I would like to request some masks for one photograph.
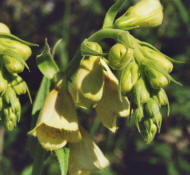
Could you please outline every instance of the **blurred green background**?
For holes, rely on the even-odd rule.
[[[181,60],[185,60],[185,64],[176,64],[172,75],[184,85],[181,87],[171,83],[167,90],[171,105],[171,113],[169,118],[164,117],[162,126],[161,133],[156,135],[155,140],[150,144],[145,144],[139,135],[132,120],[121,119],[118,121],[119,129],[115,135],[108,132],[96,119],[94,111],[88,119],[86,113],[79,111],[81,121],[90,131],[94,138],[111,162],[111,166],[103,171],[93,173],[93,175],[173,175],[190,175],[190,74],[190,10],[190,5],[189,0],[161,0],[164,7],[164,20],[162,26],[152,29],[148,29],[134,30],[132,33],[138,38],[146,41],[154,45],[166,54],[173,58],[177,58]],[[42,78],[42,74],[37,70],[35,59],[35,55],[40,53],[44,43],[46,36],[50,45],[53,46],[58,39],[63,38],[64,40],[60,46],[56,56],[57,61],[64,69],[69,59],[73,56],[83,39],[87,37],[101,27],[105,13],[112,4],[114,0],[0,0],[0,21],[6,23],[11,29],[12,33],[26,40],[40,44],[40,48],[33,49],[33,55],[28,62],[31,70],[29,73],[27,70],[22,73],[22,77],[26,80],[31,90],[32,97],[34,99]],[[31,170],[33,150],[30,143],[27,133],[30,130],[32,118],[31,113],[31,106],[26,96],[21,97],[22,105],[22,118],[17,129],[11,132],[6,132],[0,125],[0,175],[30,175]],[[44,175],[58,175],[60,174],[55,155],[53,153],[45,162]],[[138,0],[128,0],[126,7],[127,7]]]

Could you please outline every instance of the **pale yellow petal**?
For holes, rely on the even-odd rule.
[[[79,129],[77,115],[75,109],[74,104],[70,95],[67,90],[61,89],[60,90],[54,89],[48,95],[46,99],[43,107],[41,111],[35,128],[31,131],[28,133],[37,137],[39,141],[45,149],[50,150],[54,150],[60,148],[66,144],[66,142],[76,142],[80,140],[81,139],[81,135]]]
[[[86,131],[82,128],[81,127],[82,139],[80,142],[76,143],[70,143],[69,146],[70,150],[69,163],[69,174],[72,175],[86,175],[88,172],[102,169],[108,166],[109,164],[109,163],[108,159],[104,156],[102,152],[99,148],[91,138]]]
[[[97,104],[96,109],[97,114],[103,125],[113,132],[115,132],[117,129],[117,118],[118,116],[122,117],[126,117],[129,116],[130,112],[130,105],[129,101],[127,97],[122,97],[122,101],[120,100],[118,90],[118,81],[114,74],[111,71],[105,62],[101,62],[105,65],[103,66],[107,69],[104,72],[105,77],[104,90],[103,96],[100,102]]]

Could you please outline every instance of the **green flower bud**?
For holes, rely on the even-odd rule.
[[[5,91],[7,89],[8,83],[5,77],[4,77],[2,68],[0,68],[0,93]]]
[[[11,85],[15,91],[17,95],[21,95],[26,93],[28,88],[27,84],[26,83],[20,76],[16,76],[16,77],[11,83]]]
[[[4,98],[0,97],[0,112],[3,108],[3,99]]]
[[[17,123],[17,117],[14,112],[13,112],[11,108],[6,108],[2,111],[4,112],[5,120],[5,125],[8,130],[11,131],[14,129]]]
[[[165,87],[169,84],[169,80],[160,72],[152,68],[148,67],[146,67],[145,70],[145,74],[150,83],[151,87],[154,89],[159,89]]]
[[[139,125],[140,127],[140,132],[143,137],[145,142],[148,143],[150,143],[154,138],[157,131],[157,128],[152,119],[146,119],[142,121],[142,123],[141,121]]]
[[[5,102],[8,104],[9,104],[13,105],[15,101],[15,100],[17,97],[15,91],[11,88],[13,87],[8,86],[8,87],[3,97],[4,97]]]
[[[143,51],[146,57],[147,56],[149,58],[154,60],[156,64],[160,65],[160,66],[168,72],[170,73],[173,69],[173,65],[172,62],[165,57],[164,54],[162,54],[150,48],[146,47],[142,47],[143,49]]]
[[[96,42],[87,42],[87,46],[94,51],[99,52],[97,53],[102,53],[102,49],[100,45]]]
[[[121,88],[122,94],[126,94],[126,93],[130,92],[136,83],[138,79],[139,75],[138,65],[134,62],[136,61],[134,61],[130,63],[129,64],[125,69],[124,71],[125,71],[121,81]]]
[[[0,45],[1,49],[0,50],[2,50],[2,48],[7,49],[7,48],[11,49],[19,54],[25,61],[31,56],[32,52],[30,47],[24,44],[17,41],[5,38],[1,38],[3,39],[0,39]]]
[[[8,27],[8,26],[3,23],[0,23],[0,33],[9,33],[7,34],[11,33],[9,28]]]
[[[145,108],[145,109],[147,116],[148,117],[152,118],[155,123],[157,126],[160,131],[160,129],[162,121],[162,114],[161,116],[160,110],[158,104],[154,99],[150,98],[148,102],[146,103]]]
[[[143,106],[138,107],[135,111],[135,114],[134,112],[136,126],[139,132],[140,132],[139,122],[141,122],[144,116],[143,110]]]
[[[158,92],[157,96],[158,98],[159,104],[162,105],[168,105],[169,103],[169,101],[166,93],[164,89],[162,87]]]
[[[112,69],[117,70],[123,69],[129,61],[133,54],[133,49],[129,48],[128,48],[122,44],[118,43],[113,46],[112,47],[109,52],[108,56],[109,64],[110,65]]]
[[[141,77],[137,82],[134,87],[134,100],[137,105],[139,105],[139,101],[141,103],[145,103],[150,99],[150,95],[146,86],[144,79]]]
[[[4,58],[4,65],[9,73],[13,74],[15,73],[19,73],[23,72],[24,68],[24,64],[22,63],[18,60],[16,58],[5,55]]]
[[[150,27],[155,27],[161,24],[163,20],[163,9],[161,4],[159,0],[141,0],[133,6],[128,9],[127,12],[116,20],[115,25],[118,28],[128,30],[133,28]]]

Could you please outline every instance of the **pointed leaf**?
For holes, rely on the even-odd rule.
[[[55,151],[56,156],[58,160],[61,173],[61,175],[67,175],[68,167],[69,153],[69,148],[65,147],[60,149],[59,149]]]
[[[16,36],[12,34],[4,33],[0,33],[0,38],[7,38],[18,41],[29,46],[34,46],[38,47],[40,45],[33,43],[23,40]]]
[[[47,42],[47,38],[45,41],[45,44],[44,49],[41,54],[36,57],[37,63],[37,65],[42,74],[46,77],[50,79],[52,79],[53,78],[55,74],[59,72],[59,69],[56,63],[53,58],[52,54],[51,54],[49,46]]]
[[[32,115],[35,115],[42,107],[46,97],[49,92],[51,82],[50,81],[50,80],[45,77],[43,77],[41,84],[36,96],[33,106],[32,111]]]

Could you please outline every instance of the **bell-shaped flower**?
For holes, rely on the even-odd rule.
[[[34,129],[29,132],[29,134],[33,134],[32,135],[37,137],[41,145],[47,150],[54,150],[58,149],[62,147],[68,142],[77,142],[81,139],[81,135],[79,129],[77,115],[74,104],[72,98],[65,87],[62,87],[58,89],[53,89],[48,95],[43,106],[41,111],[36,125]]]
[[[133,6],[128,9],[127,12],[120,17],[116,20],[115,25],[118,28],[128,30],[135,28],[148,27],[153,27],[157,26],[161,24],[163,20],[163,8],[159,0],[141,0]]]
[[[76,105],[82,108],[86,109],[97,103],[102,97],[103,91],[104,82],[103,69],[101,64],[100,63],[100,58],[96,56],[90,56],[90,57],[81,61],[79,68],[76,73],[72,84],[71,91],[72,96]]]
[[[122,117],[126,117],[129,116],[130,112],[130,103],[127,97],[123,97],[123,95],[121,101],[119,97],[118,86],[118,80],[115,76],[111,71],[107,65],[102,59],[101,62],[104,67],[104,80],[105,78],[104,86],[104,90],[102,99],[99,101],[96,107],[96,109],[97,115],[104,126],[113,132],[115,132],[117,129],[117,122],[116,124],[117,118],[118,116]]]
[[[76,143],[69,143],[70,152],[69,159],[69,174],[72,175],[85,175],[92,171],[100,170],[108,166],[110,164],[109,163],[108,159],[107,159],[99,148],[88,134],[81,126],[80,128],[82,136],[82,140]]]

